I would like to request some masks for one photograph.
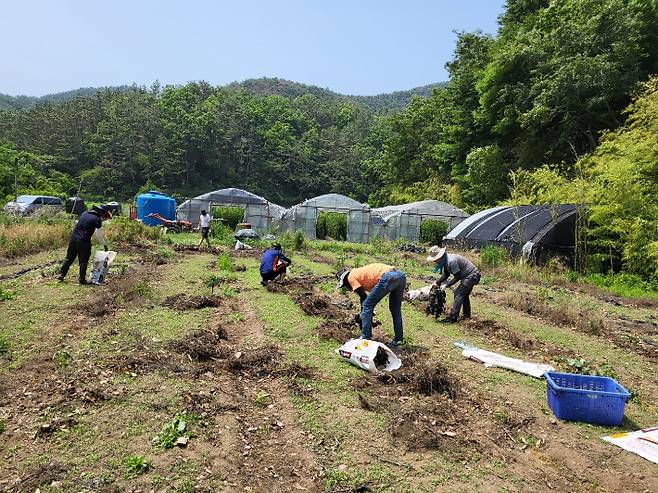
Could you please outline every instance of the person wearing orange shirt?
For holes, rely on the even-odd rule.
[[[375,263],[359,268],[349,269],[343,269],[336,274],[339,288],[346,288],[357,293],[361,302],[361,339],[368,339],[372,338],[372,327],[374,308],[388,293],[389,296],[389,307],[393,320],[394,338],[389,345],[397,346],[403,342],[403,325],[401,307],[406,281],[406,277],[404,273],[387,264]]]

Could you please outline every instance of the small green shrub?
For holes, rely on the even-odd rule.
[[[346,265],[346,257],[343,255],[339,255],[332,265],[333,270],[337,271],[345,267]]]
[[[480,253],[480,259],[483,265],[491,267],[496,267],[508,262],[509,258],[508,252],[503,248],[493,245],[486,245],[481,248]]]
[[[283,251],[294,249],[295,240],[294,236],[291,232],[287,231],[282,234],[278,236],[276,241],[281,244]],[[269,248],[272,242],[270,242],[263,248]]]
[[[294,235],[293,244],[294,242],[294,251],[298,251],[302,250],[306,248],[306,240],[304,234],[302,230],[297,230]]]
[[[231,244],[234,240],[232,230],[226,225],[219,222],[212,222],[210,233],[210,237],[221,242],[229,241]]]
[[[0,301],[4,301],[11,300],[15,299],[16,296],[14,292],[10,290],[6,289],[1,286],[0,287]]]
[[[212,207],[212,215],[213,219],[223,219],[231,230],[235,230],[237,224],[243,222],[245,213],[245,211],[242,207],[234,206],[225,206],[221,207]]]
[[[155,255],[163,259],[167,260],[171,259],[173,255],[173,251],[171,249],[167,248],[164,246],[160,246],[154,251]]]
[[[573,270],[570,270],[566,272],[565,276],[568,281],[573,283],[577,282],[579,278],[579,274],[578,272]]]
[[[0,434],[4,432],[6,428],[6,422],[4,420],[0,420]]]
[[[180,437],[190,438],[192,436],[190,431],[188,429],[188,422],[196,420],[196,416],[185,413],[179,413],[169,422],[164,424],[162,429],[158,435],[153,440],[156,447],[166,449],[173,448]]]
[[[320,212],[317,219],[316,226],[316,238],[323,239],[329,237],[335,240],[344,241],[346,240],[347,232],[347,214],[335,212]]]
[[[55,352],[53,356],[53,360],[57,367],[64,368],[70,365],[72,361],[72,357],[67,351],[62,350]]]
[[[271,403],[272,401],[270,394],[263,391],[259,391],[256,396],[255,399],[255,403],[261,407],[265,407]]]
[[[223,280],[223,278],[219,276],[212,274],[210,274],[204,278],[204,285],[209,288],[211,289],[211,294],[214,294],[214,288],[221,284]]]
[[[388,254],[392,252],[392,247],[390,242],[386,242],[380,238],[376,237],[370,240],[371,253],[377,255]]]
[[[149,297],[153,291],[150,285],[144,280],[136,282],[130,290],[130,292],[134,294],[139,297]]]
[[[230,256],[225,252],[224,251],[219,257],[217,261],[217,266],[219,270],[231,272],[233,269],[233,263]]]
[[[124,463],[126,475],[129,478],[134,478],[140,475],[149,471],[154,466],[142,456],[136,455],[132,455],[124,458]]]
[[[570,373],[573,373],[585,375],[604,376],[612,378],[616,378],[617,377],[615,369],[607,364],[602,364],[601,366],[597,366],[592,362],[581,358],[581,359],[564,358],[559,361],[564,363]]]
[[[420,241],[433,245],[441,245],[449,227],[448,223],[440,220],[430,219],[425,219],[421,221],[420,228]]]
[[[362,267],[366,264],[366,260],[364,256],[362,255],[356,255],[354,259],[354,268],[357,268]]]

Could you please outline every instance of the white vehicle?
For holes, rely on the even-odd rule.
[[[4,206],[3,210],[8,213],[28,215],[44,207],[52,208],[56,211],[63,210],[63,204],[61,199],[57,197],[37,195],[21,195],[14,201],[9,202]]]

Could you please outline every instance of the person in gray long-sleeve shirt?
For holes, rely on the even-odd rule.
[[[460,285],[454,290],[454,300],[449,317],[448,315],[442,322],[451,323],[457,322],[459,314],[463,306],[463,318],[470,318],[471,314],[471,308],[469,295],[472,291],[474,286],[479,283],[481,275],[474,264],[464,257],[459,255],[446,253],[446,249],[436,246],[430,248],[427,260],[435,264],[434,272],[442,272],[441,276],[433,285],[439,286],[442,291],[460,281]],[[449,275],[453,275],[452,279],[448,281]]]

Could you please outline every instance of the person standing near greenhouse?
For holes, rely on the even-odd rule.
[[[211,245],[209,241],[210,225],[213,217],[209,215],[205,209],[202,209],[200,214],[199,223],[201,236],[201,240],[197,248],[198,250],[203,243],[204,239],[205,239],[209,248],[211,248]]]
[[[434,272],[442,272],[441,277],[433,283],[434,288],[438,286],[441,292],[460,281],[460,285],[454,290],[454,301],[449,315],[441,321],[444,323],[453,323],[457,322],[459,314],[463,306],[463,318],[471,318],[470,294],[475,286],[480,282],[481,275],[476,266],[465,257],[455,254],[448,254],[445,249],[438,246],[432,246],[429,251],[429,255],[426,260],[434,263]],[[453,277],[449,282],[448,280],[451,274]]]
[[[406,281],[406,277],[404,273],[387,264],[374,263],[362,267],[349,270],[344,268],[336,273],[339,288],[346,288],[357,293],[361,302],[361,339],[368,339],[372,338],[372,330],[374,307],[388,294],[389,296],[389,308],[393,319],[394,337],[390,344],[394,348],[403,342],[403,324],[401,307]]]

